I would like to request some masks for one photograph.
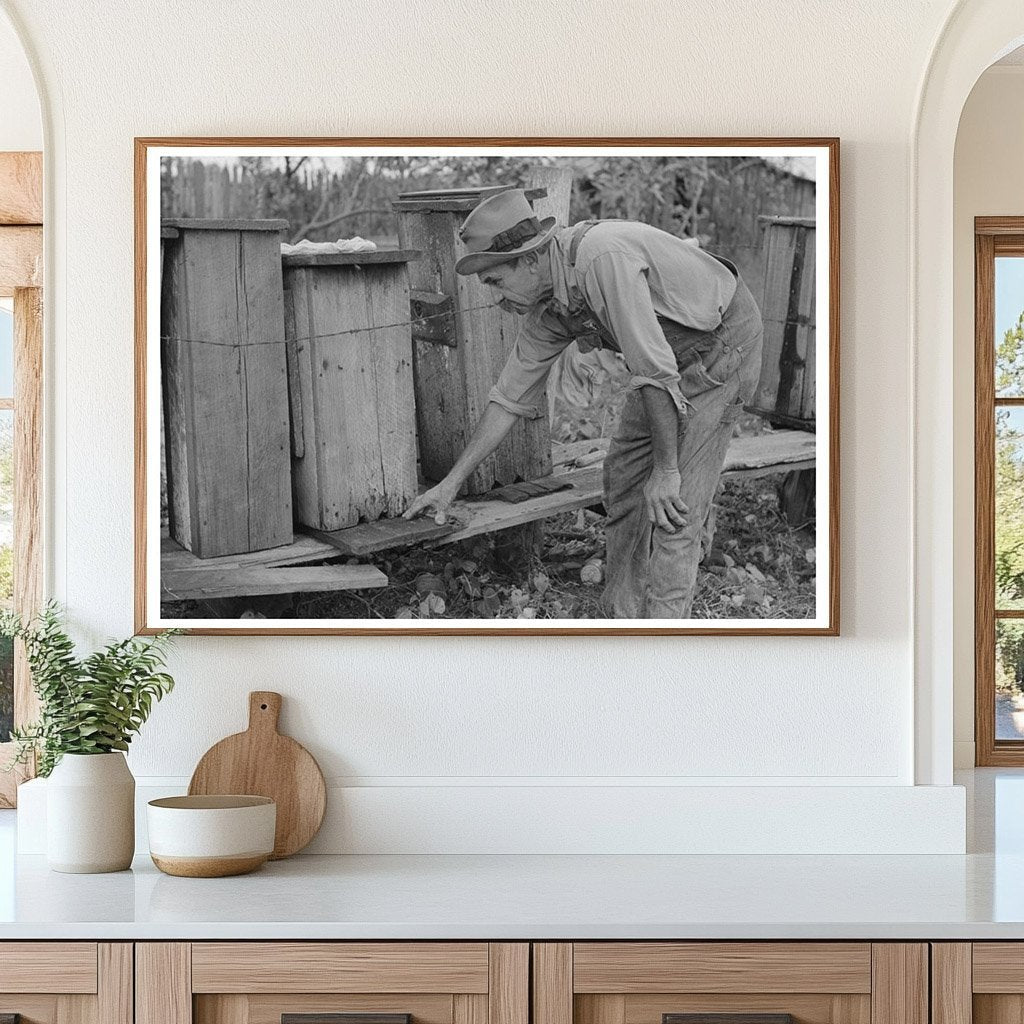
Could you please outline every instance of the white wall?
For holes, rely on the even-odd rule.
[[[1024,215],[1024,73],[1024,64],[997,66],[985,72],[974,87],[963,110],[956,142],[954,170],[955,206],[954,237],[955,252],[954,331],[954,499],[955,503],[954,566],[956,585],[954,589],[954,695],[956,762],[959,768],[974,765],[974,514],[974,217],[988,215]]]
[[[241,725],[246,690],[279,688],[289,700],[284,726],[314,749],[328,776],[367,789],[419,784],[423,802],[450,785],[644,783],[706,785],[907,786],[913,782],[914,683],[912,662],[909,173],[910,137],[917,89],[948,4],[943,0],[823,5],[813,0],[768,4],[737,0],[697,6],[664,0],[544,4],[516,0],[497,6],[455,2],[350,3],[188,2],[162,4],[6,2],[42,65],[54,132],[48,198],[51,415],[52,589],[92,639],[132,628],[132,137],[136,135],[413,135],[417,134],[836,135],[842,137],[842,635],[840,639],[757,638],[506,639],[194,638],[180,640],[173,665],[179,686],[134,747],[131,765],[139,775],[180,779],[210,742]]]
[[[42,125],[36,88],[24,49],[13,29],[0,15],[0,151],[37,151],[42,149]]]

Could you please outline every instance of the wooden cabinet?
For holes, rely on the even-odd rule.
[[[928,1024],[928,948],[924,943],[650,942],[602,942],[598,943],[538,943],[533,946],[533,1024],[790,1024],[857,1024]]]
[[[974,943],[932,943],[932,1004],[934,1024],[1017,1024],[1024,1019],[1024,942],[978,942]]]
[[[0,1019],[11,1017],[22,1024],[132,1024],[132,943],[61,942],[0,942]]]
[[[136,948],[136,1024],[404,1024],[407,1014],[409,1024],[529,1024],[529,944],[523,943],[449,942],[348,943],[344,942],[212,942],[208,943],[139,943]]]

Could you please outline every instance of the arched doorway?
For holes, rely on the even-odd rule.
[[[953,754],[954,634],[960,643],[964,631],[954,612],[963,603],[955,599],[958,587],[973,587],[973,579],[963,579],[962,524],[956,521],[955,430],[952,414],[954,391],[954,153],[959,119],[973,87],[986,68],[1024,42],[1024,9],[1018,0],[963,0],[952,12],[941,33],[924,76],[911,142],[911,303],[914,355],[914,519],[916,756],[915,773],[917,783],[943,785],[952,782]]]

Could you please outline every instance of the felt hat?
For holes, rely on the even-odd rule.
[[[480,203],[469,213],[460,230],[459,236],[467,252],[455,264],[455,271],[461,275],[477,274],[489,267],[509,261],[539,248],[554,234],[557,225],[554,217],[538,219],[522,189],[510,189],[491,196]]]

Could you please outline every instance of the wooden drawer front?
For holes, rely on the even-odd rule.
[[[0,993],[36,993],[93,994],[97,992],[98,978],[97,942],[1,942],[0,947]]]
[[[871,945],[867,943],[631,943],[575,943],[573,949],[573,992],[578,993],[640,994],[645,993],[794,993],[867,994],[871,992]]]
[[[1024,943],[1015,943],[993,942],[993,943],[974,943],[972,962],[973,983],[972,988],[974,993],[989,993],[1024,994]]]
[[[573,1015],[575,1024],[661,1024],[664,1014],[790,1014],[798,1024],[871,1024],[871,997],[866,994],[833,995],[792,993],[767,995],[723,994],[714,995],[687,993],[671,993],[626,995],[580,994],[574,996]]]
[[[487,943],[193,943],[191,965],[193,993],[487,993],[489,989],[489,960]]]

